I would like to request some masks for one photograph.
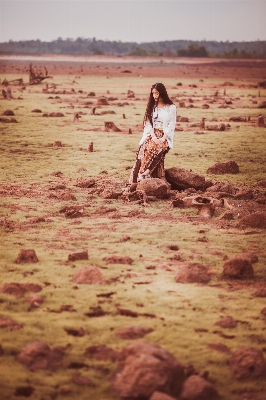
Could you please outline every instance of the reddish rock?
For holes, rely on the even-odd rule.
[[[61,141],[56,141],[53,143],[53,147],[63,147],[63,145]]]
[[[79,284],[104,284],[107,282],[106,281],[102,274],[97,266],[92,265],[87,267],[82,268],[72,277],[72,281]]]
[[[234,161],[228,160],[230,161],[223,162],[219,162],[215,164],[207,169],[207,173],[212,174],[235,174],[239,173],[239,168],[236,162]]]
[[[258,289],[253,293],[253,297],[262,297],[262,298],[266,297],[266,288],[260,288]]]
[[[150,400],[176,400],[176,398],[162,392],[156,391],[155,391],[149,399]]]
[[[175,281],[181,283],[208,283],[210,279],[210,275],[207,267],[199,263],[182,263],[179,268],[175,277]]]
[[[230,354],[231,354],[231,351],[229,347],[221,343],[211,343],[207,344],[207,347],[214,350],[225,353]]]
[[[233,354],[229,361],[231,373],[236,379],[250,379],[262,377],[265,377],[266,371],[266,363],[262,351],[256,348],[243,346],[237,349]]]
[[[34,109],[30,112],[35,113],[42,113],[42,110],[38,109]]]
[[[126,256],[111,255],[103,258],[104,261],[108,264],[126,264],[131,265],[133,261],[130,257]]]
[[[264,307],[260,312],[265,318],[266,316],[266,307]]]
[[[255,253],[249,252],[244,252],[242,253],[236,254],[235,258],[236,257],[244,258],[246,259],[252,264],[258,262],[258,257]]]
[[[65,328],[65,330],[67,333],[68,334],[75,337],[83,337],[85,334],[85,332],[83,328],[82,327],[78,329],[71,329]]]
[[[34,249],[21,249],[17,257],[16,262],[17,264],[26,263],[36,263],[38,262],[38,258],[36,254]]]
[[[219,398],[218,392],[212,384],[203,378],[198,375],[190,375],[186,380],[183,385],[180,397],[181,400],[211,400]]]
[[[63,350],[58,348],[50,348],[47,344],[37,341],[35,341],[30,343],[21,351],[17,357],[17,361],[18,361],[26,366],[32,371],[36,371],[42,369],[47,369],[52,370],[56,369],[64,354]]]
[[[109,104],[106,98],[104,97],[100,97],[101,98],[98,98],[97,103],[98,107],[100,105],[109,105]]]
[[[42,288],[39,284],[31,283],[24,283],[19,285],[26,291],[34,292],[34,293],[38,292],[42,290]]]
[[[15,114],[12,110],[8,109],[4,111],[3,111],[2,115],[7,116],[15,116]]]
[[[244,190],[240,191],[236,194],[235,194],[234,198],[240,200],[249,200],[254,198],[252,190],[248,189],[249,190]]]
[[[0,288],[0,292],[3,293],[19,297],[23,297],[25,293],[26,290],[22,287],[21,286],[19,283],[12,282],[10,283],[6,283]]]
[[[136,191],[143,191],[149,196],[154,196],[161,199],[165,198],[167,194],[168,189],[168,185],[167,184],[164,180],[157,178],[150,178],[152,179],[147,179],[141,180],[137,185]]]
[[[253,278],[254,274],[254,271],[252,265],[248,259],[243,257],[238,256],[231,259],[227,260],[224,264],[223,268],[224,276],[228,278],[243,279],[248,279]]]
[[[119,357],[120,353],[110,347],[105,346],[107,345],[101,344],[103,345],[96,345],[88,347],[85,351],[85,355],[86,355],[99,361],[107,361],[109,360],[113,362],[117,361]]]
[[[76,375],[72,377],[72,382],[78,385],[85,386],[93,386],[94,388],[95,384],[87,377],[79,375]]]
[[[88,251],[81,251],[83,252],[79,252],[73,253],[68,255],[68,260],[70,261],[87,260],[88,260]]]
[[[64,114],[60,112],[51,112],[53,113],[49,113],[49,117],[64,117]]]
[[[147,398],[152,395],[155,391],[160,391],[167,394],[174,395],[180,390],[180,386],[184,378],[184,366],[167,351],[155,344],[143,341],[138,341],[124,347],[122,351],[120,361],[117,368],[112,377],[112,389],[118,396],[134,398]],[[173,389],[177,392],[172,393]]]
[[[184,190],[188,188],[193,188],[197,190],[204,190],[205,188],[205,184],[206,184],[204,176],[202,175],[197,174],[184,169],[175,167],[171,167],[173,168],[167,169],[165,171],[165,175],[167,180],[171,185],[173,190]]]
[[[77,187],[84,188],[89,188],[95,185],[95,179],[82,179],[78,180],[75,186]]]
[[[8,318],[2,317],[0,317],[0,329],[3,328],[8,328],[12,331],[14,330],[18,330],[22,328],[22,325],[19,324],[13,320]]]
[[[234,219],[234,215],[233,213],[229,211],[226,211],[222,213],[218,218],[220,220],[232,220]]]
[[[240,220],[238,226],[240,228],[245,228],[249,227],[253,228],[266,229],[266,212],[257,212],[246,216],[241,219]]]
[[[32,308],[36,308],[40,306],[43,302],[43,298],[37,295],[33,294],[26,296],[25,299],[29,304],[30,302],[30,305]]]
[[[18,396],[29,397],[34,393],[35,389],[33,387],[29,386],[24,386],[22,387],[17,387],[15,391],[15,395],[16,397]]]
[[[227,316],[218,321],[213,325],[215,325],[219,326],[223,328],[228,328],[232,329],[236,327],[237,326],[237,322],[230,316]]]
[[[134,326],[129,326],[119,329],[116,333],[116,335],[122,339],[139,339],[143,337],[149,333],[153,331],[153,329],[148,327]]]

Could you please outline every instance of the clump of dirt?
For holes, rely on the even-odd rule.
[[[180,263],[179,266],[178,271],[175,277],[175,281],[181,283],[201,283],[205,284],[209,282],[210,278],[209,268],[199,263],[191,263],[183,262],[185,263]]]
[[[207,169],[207,173],[219,175],[220,174],[238,174],[239,172],[239,167],[235,161],[230,160],[225,162],[220,162],[216,163],[212,166]]]
[[[90,266],[81,268],[80,270],[76,272],[72,278],[72,281],[79,284],[105,284],[106,282],[105,278],[104,277],[97,266],[92,265]]]
[[[237,349],[233,354],[229,361],[230,369],[233,376],[237,379],[253,379],[265,376],[266,368],[266,362],[263,355],[262,351],[258,349],[250,347],[244,346]]]
[[[149,333],[153,331],[153,329],[148,327],[134,326],[129,326],[119,329],[116,333],[116,335],[122,339],[128,339],[132,340],[139,339],[143,337]]]
[[[34,249],[21,249],[17,257],[16,262],[17,264],[26,263],[36,263],[39,261],[35,251]]]
[[[34,341],[25,346],[25,348],[20,352],[16,358],[19,362],[23,364],[27,367],[32,371],[35,371],[43,369],[54,370],[58,367],[60,362],[64,355],[64,351],[59,348],[51,348],[46,344],[38,341]]]

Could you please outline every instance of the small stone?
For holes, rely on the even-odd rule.
[[[73,253],[68,255],[68,260],[70,261],[87,260],[88,260],[88,251],[81,251],[83,252],[79,252]]]
[[[262,351],[258,349],[244,346],[237,349],[233,354],[229,361],[231,373],[236,379],[253,379],[261,377],[265,377],[266,369],[266,363]]]
[[[17,257],[16,262],[17,264],[26,263],[36,263],[38,262],[38,258],[35,252],[35,250],[31,249],[21,249]]]
[[[229,328],[231,329],[236,327],[237,326],[237,322],[230,316],[227,316],[218,321],[213,325],[215,325],[219,326],[223,328]]]

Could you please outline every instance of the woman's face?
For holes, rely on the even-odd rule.
[[[152,94],[155,102],[158,102],[160,95],[158,91],[154,88],[153,87]]]

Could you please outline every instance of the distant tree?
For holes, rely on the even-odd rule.
[[[147,51],[138,47],[139,48],[136,48],[130,52],[129,51],[128,55],[139,56],[147,56],[148,52],[147,54]]]
[[[198,44],[192,43],[187,47],[189,48],[185,49],[181,49],[177,50],[177,52],[178,56],[183,57],[207,57],[209,56],[207,51],[205,47],[203,46],[199,46]]]

